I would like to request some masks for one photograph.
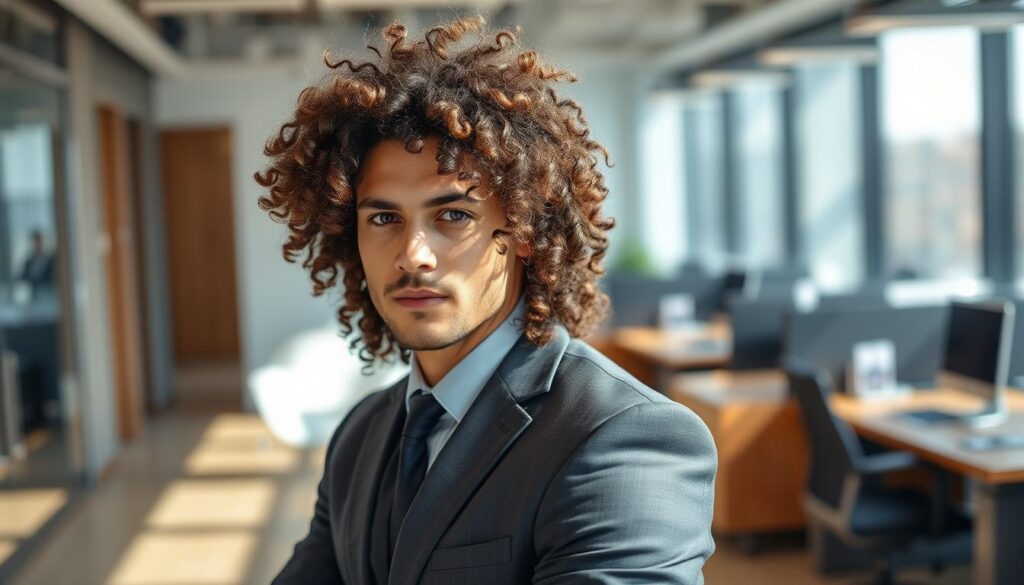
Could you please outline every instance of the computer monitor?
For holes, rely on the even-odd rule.
[[[988,426],[998,424],[1006,418],[1005,390],[1011,357],[1015,311],[1013,302],[999,302],[972,304],[953,302],[951,308],[944,352],[938,378],[939,385],[975,394],[985,400],[985,406],[978,412],[960,419],[972,426]]]

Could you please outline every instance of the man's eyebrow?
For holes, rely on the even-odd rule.
[[[395,211],[399,210],[400,206],[392,202],[377,198],[369,198],[362,201],[357,204],[357,209],[368,208],[372,208],[384,210]]]
[[[480,204],[479,200],[469,197],[468,192],[453,192],[429,199],[421,205],[425,208],[435,207],[458,201],[473,204]],[[369,198],[362,201],[357,204],[357,209],[367,208],[371,208],[392,211],[400,210],[400,206],[393,202],[384,199],[376,198]]]
[[[458,201],[473,204],[477,204],[481,202],[476,199],[469,197],[468,192],[453,192],[451,193],[432,198],[423,203],[422,207],[426,208],[439,206]]]

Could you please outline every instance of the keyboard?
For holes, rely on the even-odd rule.
[[[1024,449],[1024,434],[1002,434],[1000,435],[974,435],[966,437],[961,441],[961,446],[965,449],[972,451],[982,451],[1006,449]]]
[[[961,419],[962,415],[952,413],[940,410],[924,409],[926,410],[907,411],[900,413],[903,416],[911,418],[921,422],[929,423],[944,422],[952,421]]]

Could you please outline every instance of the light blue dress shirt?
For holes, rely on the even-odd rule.
[[[429,386],[424,379],[414,352],[412,352],[411,367],[407,385],[405,405],[408,414],[411,395],[418,389],[434,395],[445,411],[427,438],[428,458],[428,469],[482,390],[485,384],[520,337],[526,313],[525,295],[521,295],[517,305],[508,318],[484,339],[434,386]]]

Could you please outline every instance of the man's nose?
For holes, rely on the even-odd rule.
[[[396,259],[396,266],[399,270],[410,272],[430,271],[436,268],[436,257],[427,237],[422,230],[411,230],[405,239],[400,253]]]

